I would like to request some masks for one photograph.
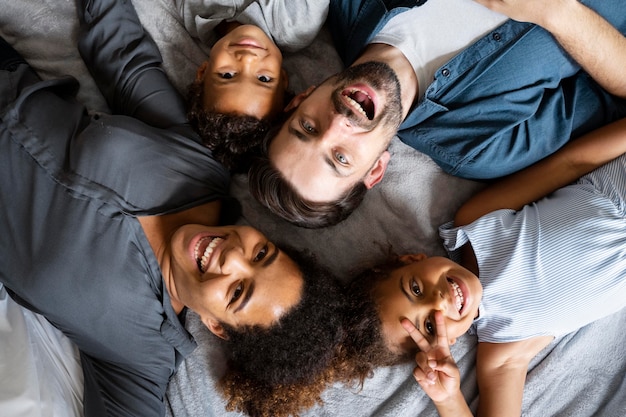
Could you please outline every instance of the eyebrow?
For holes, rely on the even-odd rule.
[[[349,172],[345,173],[341,172],[331,158],[324,156],[324,161],[332,170],[338,177],[346,178],[351,174]],[[309,136],[304,133],[294,128],[290,125],[288,125],[288,132],[293,135],[297,137],[301,141],[305,141],[303,142],[309,141]]]
[[[288,125],[288,132],[293,135],[296,136],[299,140],[304,141],[308,141],[309,139],[309,137],[305,134],[294,128],[290,125]]]
[[[326,156],[324,156],[324,160],[329,167],[333,170],[338,177],[340,177],[344,178],[349,176],[349,173],[345,173],[341,172],[334,162],[329,158]]]
[[[248,291],[246,291],[246,292],[243,299],[239,305],[234,311],[234,313],[236,313],[243,309],[246,306],[250,299],[254,291],[255,287],[255,286],[254,282],[250,282],[252,283],[248,286]]]
[[[412,297],[410,295],[406,290],[404,284],[404,277],[401,277],[403,278],[399,281],[400,283],[400,289],[403,294],[407,299],[408,301],[412,303],[413,301]]]
[[[236,313],[245,308],[245,307],[251,298],[255,289],[255,285],[252,281],[241,302],[233,312]],[[276,247],[274,251],[269,257],[267,257],[262,266],[265,268],[269,267],[277,258],[280,253],[280,249]]]
[[[267,257],[263,263],[263,267],[265,268],[270,266],[276,259],[280,253],[280,249],[278,247],[274,246],[275,249],[273,253],[268,257]]]

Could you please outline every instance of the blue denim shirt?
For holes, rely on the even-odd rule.
[[[399,129],[398,136],[403,142],[428,155],[448,173],[466,178],[487,179],[503,176],[523,168],[556,151],[570,139],[626,115],[626,101],[613,97],[600,88],[560,46],[548,32],[533,24],[508,20],[449,61],[437,71],[434,82],[427,88],[424,100],[414,105]],[[331,0],[329,23],[336,47],[345,64],[350,65],[370,41],[392,17],[425,2],[401,0]],[[626,33],[626,12],[625,4],[620,0],[590,0],[585,1],[622,31]]]

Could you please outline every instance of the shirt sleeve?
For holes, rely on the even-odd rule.
[[[78,14],[81,26],[78,43],[78,47],[85,63],[114,113],[131,116],[153,126],[164,129],[187,123],[184,101],[170,82],[161,66],[162,60],[157,46],[142,26],[131,1],[99,0],[81,0],[78,5]]]
[[[328,14],[329,6],[329,0],[288,1],[258,0],[247,7],[237,19],[240,23],[254,24],[262,28],[270,35],[281,50],[289,52],[294,52],[308,46],[315,38],[325,22]]]

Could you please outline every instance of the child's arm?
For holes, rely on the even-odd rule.
[[[551,33],[563,48],[603,87],[609,92],[622,97],[626,97],[626,77],[623,77],[623,70],[626,66],[626,38],[613,26],[599,14],[577,0],[475,0],[479,3],[495,11],[506,15],[516,20],[534,23],[542,27]]]
[[[451,416],[456,417],[473,416],[460,390],[460,372],[450,352],[445,322],[442,314],[439,310],[435,315],[435,321],[437,337],[435,342],[431,345],[416,328],[412,322],[406,319],[402,321],[402,325],[420,349],[415,358],[417,365],[413,373],[416,380],[433,401],[441,417]]]
[[[502,179],[489,186],[468,200],[458,211],[455,218],[455,225],[460,226],[467,224],[490,212],[500,209],[508,209],[519,210],[525,205],[535,201],[560,188],[567,185],[576,179],[626,152],[626,119],[622,119],[587,134],[578,139],[571,141],[558,151],[533,165],[523,170]]]
[[[79,0],[76,5],[81,29],[78,39],[78,48],[86,65],[114,113],[128,115],[158,128],[168,128],[186,124],[187,120],[184,100],[170,82],[161,66],[162,60],[157,46],[142,26],[131,1],[99,0]]]
[[[481,342],[478,344],[476,364],[479,393],[480,398],[478,412],[479,417],[488,417],[492,416],[503,417],[511,416],[520,417],[521,411],[523,390],[529,362],[535,355],[551,342],[552,337],[544,336],[511,343],[485,343]]]

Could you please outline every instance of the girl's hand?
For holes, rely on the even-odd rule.
[[[441,312],[435,312],[436,338],[432,344],[422,335],[410,320],[406,319],[402,320],[402,325],[420,349],[415,358],[417,365],[413,373],[416,380],[436,405],[442,404],[449,400],[458,400],[460,392],[460,372],[450,352],[445,321]]]

